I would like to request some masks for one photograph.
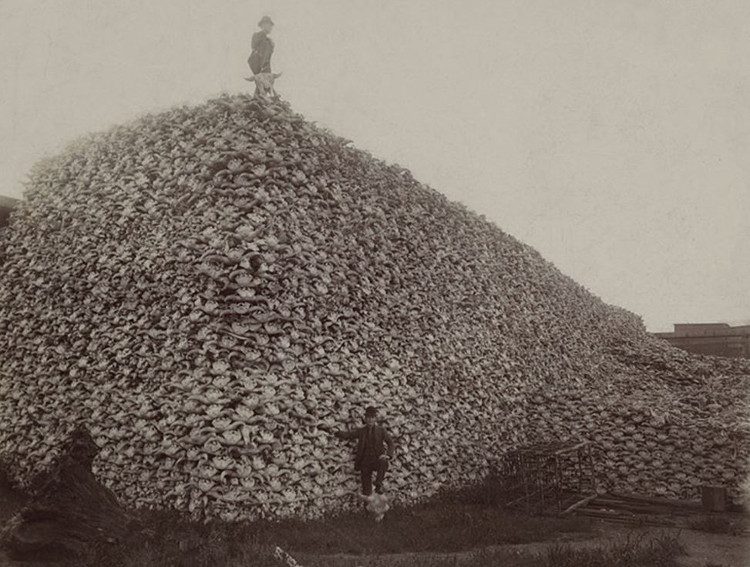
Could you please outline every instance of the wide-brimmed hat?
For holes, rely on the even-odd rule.
[[[268,16],[263,16],[263,17],[258,23],[259,28],[261,26],[265,23],[270,23],[271,25],[275,25],[271,18]]]

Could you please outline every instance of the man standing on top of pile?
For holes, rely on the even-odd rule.
[[[251,42],[252,53],[248,59],[248,63],[253,74],[257,75],[261,73],[271,73],[271,59],[274,49],[274,45],[273,41],[269,36],[274,26],[273,22],[269,16],[265,16],[257,23],[261,30],[253,34]]]
[[[271,70],[271,59],[274,49],[274,42],[269,36],[274,26],[273,22],[269,16],[265,16],[257,23],[261,30],[253,34],[251,44],[252,52],[248,59],[248,64],[254,76],[247,80],[255,81],[256,87],[255,96],[264,96],[271,95],[275,96],[273,85],[274,80],[281,74],[273,74]]]

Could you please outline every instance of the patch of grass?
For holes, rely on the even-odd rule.
[[[646,541],[643,535],[635,535],[631,534],[621,541],[589,548],[574,548],[568,544],[556,545],[549,549],[545,558],[547,563],[540,564],[540,567],[678,567],[677,557],[684,553],[684,547],[675,535],[663,534]]]
[[[668,535],[661,535],[648,540],[642,537],[631,536],[623,541],[594,546],[576,548],[570,545],[555,545],[545,554],[531,555],[505,549],[485,549],[463,554],[451,555],[439,555],[427,554],[399,556],[374,556],[358,558],[346,557],[338,557],[304,558],[305,567],[503,567],[677,567],[676,558],[683,553],[683,549],[678,539]]]
[[[407,555],[400,557],[389,556],[385,557],[374,556],[359,558],[333,558],[329,557],[315,558],[305,558],[303,567],[500,567],[543,567],[537,558],[520,556],[511,552],[499,550],[479,550],[462,556],[426,554],[414,555]]]
[[[419,552],[423,551],[454,552],[495,545],[544,541],[555,537],[561,533],[590,532],[592,524],[588,519],[531,517],[495,508],[464,504],[452,504],[434,502],[413,508],[394,508],[379,525],[365,514],[348,514],[334,518],[312,522],[283,522],[267,528],[268,533],[274,536],[282,547],[304,552],[361,554]]]
[[[459,493],[446,493],[415,507],[394,507],[381,523],[375,523],[365,511],[348,513],[315,521],[255,522],[251,523],[193,522],[174,512],[137,512],[141,527],[125,541],[111,542],[101,541],[92,546],[90,556],[76,565],[106,565],[114,567],[179,566],[184,567],[250,565],[279,565],[268,553],[277,545],[293,555],[318,556],[340,554],[356,555],[364,560],[376,555],[416,553],[442,554],[460,552],[472,557],[472,550],[498,545],[547,541],[565,533],[592,532],[592,520],[576,517],[564,518],[529,516],[505,510],[495,505],[495,487],[491,483],[473,487]]]
[[[157,566],[199,567],[205,565],[279,565],[269,554],[276,545],[294,555],[317,556],[341,554],[353,555],[369,560],[367,556],[429,552],[434,554],[458,552],[505,544],[537,542],[552,539],[563,533],[590,532],[592,528],[589,520],[530,517],[491,507],[435,501],[412,508],[396,508],[390,511],[381,523],[376,523],[364,512],[347,514],[315,521],[256,522],[231,524],[220,522],[198,523],[185,520],[175,513],[161,512],[144,512],[140,514],[143,529],[128,541],[99,545],[87,565],[110,565],[114,567]]]
[[[690,528],[697,530],[711,533],[733,535],[737,536],[742,535],[747,526],[747,520],[727,517],[726,515],[704,515],[690,522]]]
[[[143,528],[124,541],[111,544],[101,542],[93,547],[90,555],[83,564],[87,567],[97,567],[104,565],[115,567],[245,567],[249,565],[260,567],[279,567],[279,563],[273,556],[273,548],[241,525],[215,522],[205,524],[187,521],[172,513],[151,513],[142,517]]]

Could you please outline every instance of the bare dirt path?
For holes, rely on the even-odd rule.
[[[492,546],[484,550],[504,559],[503,564],[509,567],[520,567],[526,564],[526,560],[536,555],[544,555],[552,546],[562,543],[577,547],[593,547],[630,536],[652,536],[657,533],[678,534],[686,550],[686,555],[679,560],[684,567],[704,567],[711,565],[726,567],[750,567],[750,537],[707,533],[693,530],[657,529],[626,529],[604,525],[600,532],[595,534],[567,534],[553,541],[499,546]],[[351,567],[404,567],[408,565],[425,565],[433,562],[439,565],[460,565],[471,558],[472,551],[453,553],[407,553],[366,556],[341,554],[329,555],[297,554],[291,552],[304,566]],[[42,563],[23,563],[12,561],[0,552],[0,567],[43,567],[56,564]]]
[[[734,535],[714,534],[691,530],[682,532],[681,537],[688,553],[686,557],[680,558],[680,563],[686,567],[704,567],[708,564],[722,565],[724,567],[750,567],[750,536],[746,535],[732,536]]]
[[[588,548],[621,540],[626,537],[644,537],[659,534],[672,534],[677,535],[685,548],[686,554],[678,559],[683,567],[704,567],[711,565],[726,567],[750,567],[750,539],[748,535],[736,536],[670,528],[638,528],[628,529],[610,525],[602,524],[597,534],[569,534],[551,541],[487,547],[483,550],[501,556],[508,567],[523,566],[526,559],[540,555],[544,556],[551,547],[562,543],[577,548]],[[454,562],[457,566],[470,559],[473,551],[466,551],[457,553],[407,553],[370,556],[348,555],[344,554],[324,555],[300,554],[295,556],[303,565],[337,567],[400,567],[412,564],[417,565],[426,565],[433,561],[437,564],[448,565]]]

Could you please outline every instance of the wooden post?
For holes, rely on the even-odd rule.
[[[573,504],[559,514],[562,516],[564,516],[574,511],[575,510],[584,506],[597,498],[598,496],[597,494],[593,494]]]
[[[725,487],[717,486],[701,486],[702,498],[702,504],[704,509],[708,511],[720,512],[726,511],[727,505],[727,491]]]

